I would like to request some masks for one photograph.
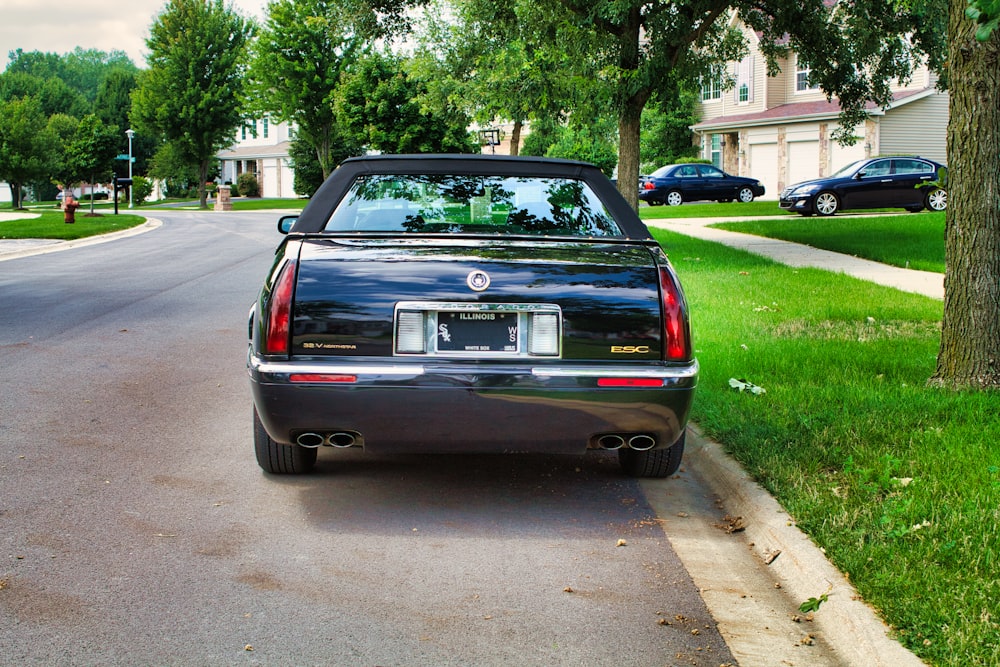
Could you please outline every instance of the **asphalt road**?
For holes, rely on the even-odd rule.
[[[646,486],[621,476],[613,453],[573,457],[369,457],[360,452],[322,451],[316,473],[299,479],[264,476],[253,459],[250,398],[244,365],[247,312],[278,241],[272,213],[249,214],[169,212],[154,232],[112,242],[0,263],[0,664],[8,665],[529,665],[720,665],[736,663],[695,583],[676,555],[667,532],[689,497],[711,505],[708,495],[683,477]],[[654,510],[648,488],[670,496],[672,483],[679,496]],[[786,609],[771,609],[775,619],[753,619],[761,625],[787,624]],[[801,653],[801,664],[818,664]]]

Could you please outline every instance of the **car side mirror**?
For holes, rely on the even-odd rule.
[[[866,175],[866,171],[859,171],[855,176],[854,178],[858,180],[862,178]]]
[[[278,221],[277,226],[279,233],[284,234],[288,234],[298,219],[299,215],[289,215],[281,217]]]

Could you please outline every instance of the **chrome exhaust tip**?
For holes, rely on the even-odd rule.
[[[625,440],[622,436],[614,434],[606,434],[608,435],[603,435],[598,438],[598,443],[601,448],[607,450],[615,450],[619,449],[625,445]]]
[[[303,447],[314,449],[324,445],[325,438],[321,434],[309,432],[310,433],[304,433],[299,435],[296,440],[297,444]]]
[[[356,436],[353,434],[345,432],[337,432],[329,435],[326,440],[326,443],[337,448],[348,448],[354,446],[356,442]]]
[[[652,436],[641,434],[630,437],[628,444],[629,448],[638,451],[645,451],[653,448],[656,444],[656,440]]]

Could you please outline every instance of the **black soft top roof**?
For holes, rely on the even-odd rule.
[[[295,233],[321,233],[338,204],[358,176],[369,174],[452,174],[482,176],[524,176],[581,179],[594,191],[629,238],[652,239],[648,230],[611,181],[595,166],[589,163],[555,158],[466,154],[396,154],[360,157],[347,159],[332,173],[314,195],[299,217],[291,231]]]

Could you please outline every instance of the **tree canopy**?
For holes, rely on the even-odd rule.
[[[254,30],[254,23],[223,5],[222,0],[170,0],[152,25],[147,43],[149,69],[140,77],[140,85],[133,94],[132,120],[140,133],[160,137],[169,144],[174,155],[195,167],[199,175],[199,197],[201,206],[207,209],[207,190],[205,184],[216,153],[232,144],[232,137],[245,115],[241,105],[248,44]]]
[[[253,47],[253,59],[249,74],[249,103],[251,108],[271,115],[275,120],[293,122],[297,130],[297,140],[311,146],[325,178],[340,161],[361,151],[355,142],[344,134],[334,107],[335,96],[343,73],[355,60],[363,42],[357,35],[341,3],[333,0],[275,0],[268,5],[265,23]]]
[[[469,118],[458,108],[432,110],[423,107],[421,100],[427,93],[427,84],[406,71],[402,58],[388,53],[371,53],[361,58],[349,74],[345,75],[338,96],[337,109],[349,131],[371,149],[387,153],[451,152],[463,153],[474,152],[479,148],[468,134]]]

